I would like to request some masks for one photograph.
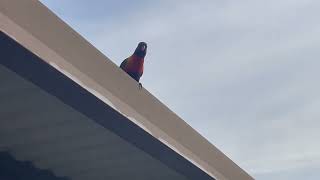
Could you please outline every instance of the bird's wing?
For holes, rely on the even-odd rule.
[[[127,58],[120,64],[120,68],[124,70],[127,64],[128,60],[128,58]]]

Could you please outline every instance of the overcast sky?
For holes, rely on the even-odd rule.
[[[196,1],[180,0],[142,1],[122,0],[66,0],[62,1],[50,0],[40,0],[97,48],[118,65],[127,57],[132,54],[139,41],[145,41],[149,44],[145,64],[145,72],[141,80],[145,88],[157,97],[240,166],[258,180],[281,180],[285,179],[296,180],[318,180],[320,176],[320,86],[319,82],[320,70],[320,0],[202,0]]]

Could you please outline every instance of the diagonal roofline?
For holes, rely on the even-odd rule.
[[[65,23],[38,1],[34,0],[18,1],[20,0],[4,0],[0,2],[0,29],[54,68],[70,78],[84,88],[125,116],[161,142],[181,155],[210,175],[219,179],[232,179],[245,180],[253,178],[238,166],[179,117],[145,89],[139,90],[135,82],[124,73],[111,61]]]

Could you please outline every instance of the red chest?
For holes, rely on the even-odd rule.
[[[128,60],[126,67],[126,71],[129,72],[141,73],[142,75],[143,71],[144,59],[139,57],[133,56],[131,56]]]

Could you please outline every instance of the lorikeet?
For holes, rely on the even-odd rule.
[[[140,79],[143,73],[144,65],[144,59],[146,55],[147,49],[147,44],[144,42],[140,42],[132,55],[124,60],[121,64],[120,67],[122,69],[129,75],[138,82],[139,82]],[[139,83],[139,87],[141,88],[142,87],[141,83]]]

